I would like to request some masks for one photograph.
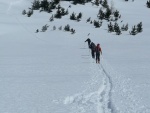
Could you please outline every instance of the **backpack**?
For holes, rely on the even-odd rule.
[[[92,49],[94,52],[96,47],[96,46],[93,42]]]
[[[91,43],[90,48],[91,50],[95,51],[96,45],[93,43]]]
[[[99,54],[100,54],[101,48],[100,47],[96,47],[96,53]]]

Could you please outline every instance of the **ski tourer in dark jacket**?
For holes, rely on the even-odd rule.
[[[92,58],[96,59],[95,58],[95,50],[96,46],[92,41],[90,45],[90,46]]]

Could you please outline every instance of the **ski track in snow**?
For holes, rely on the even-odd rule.
[[[130,87],[132,80],[131,82],[130,78],[125,78],[124,75],[121,74],[115,71],[103,57],[102,58],[102,63],[101,67],[106,75],[109,82],[108,82],[110,86],[109,93],[109,99],[108,108],[111,109],[111,113],[150,113],[150,111],[148,107],[147,109],[145,105],[141,105],[140,99],[133,98],[135,97],[135,94],[133,92],[134,89],[131,87]],[[121,98],[121,100],[114,100],[118,97],[119,98]],[[117,104],[119,103],[121,108],[118,108]],[[105,112],[108,113],[110,112]]]
[[[109,75],[101,64],[97,64],[96,65],[95,60],[92,59],[90,62],[91,64],[91,72],[92,76],[91,81],[87,83],[87,90],[86,88],[83,92],[73,95],[74,96],[69,96],[65,98],[64,103],[66,105],[70,105],[73,113],[85,113],[83,112],[90,113],[116,113],[116,111],[115,111],[111,100],[111,96],[112,84],[111,79]],[[96,87],[97,89],[94,88]],[[100,82],[101,81],[103,82]]]

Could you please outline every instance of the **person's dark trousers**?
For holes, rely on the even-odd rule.
[[[96,63],[100,63],[100,54],[98,53],[96,53]]]

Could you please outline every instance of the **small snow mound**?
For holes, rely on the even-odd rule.
[[[74,99],[74,97],[73,96],[69,96],[65,98],[67,99],[64,100],[64,104],[69,104],[73,103]]]

